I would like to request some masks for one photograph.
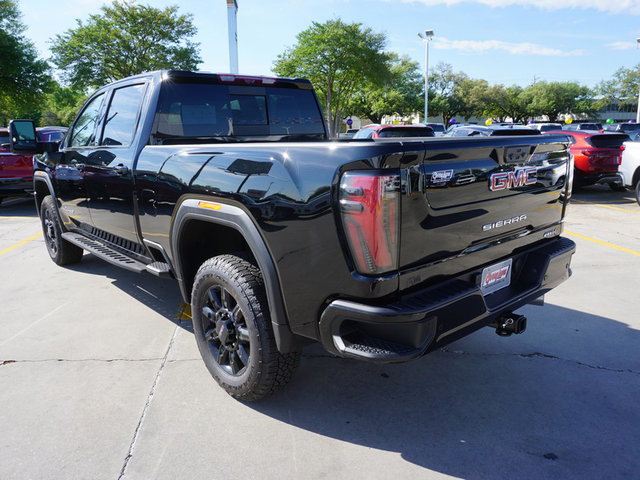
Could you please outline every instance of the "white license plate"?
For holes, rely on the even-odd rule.
[[[507,260],[483,269],[481,277],[481,290],[483,295],[487,295],[510,285],[512,263],[512,259]]]

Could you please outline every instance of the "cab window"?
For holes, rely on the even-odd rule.
[[[73,148],[96,145],[96,128],[99,118],[100,109],[105,94],[100,94],[89,101],[75,123],[70,138],[69,147]]]
[[[138,84],[115,89],[106,117],[103,138],[101,144],[105,146],[127,146],[131,144],[134,136],[137,124],[139,108],[144,94],[145,84]]]

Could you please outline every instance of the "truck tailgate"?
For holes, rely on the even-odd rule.
[[[400,249],[401,288],[424,282],[430,278],[463,271],[507,257],[518,249],[535,242],[558,235],[561,230],[560,223],[564,215],[564,197],[567,193],[570,163],[566,136],[528,136],[524,137],[504,137],[445,139],[424,143],[424,155],[414,155],[415,161],[405,170]]]

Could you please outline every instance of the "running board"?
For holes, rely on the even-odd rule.
[[[79,247],[112,264],[137,273],[142,273],[147,271],[147,266],[143,263],[131,258],[108,246],[103,243],[74,232],[65,232],[61,234],[63,239]]]

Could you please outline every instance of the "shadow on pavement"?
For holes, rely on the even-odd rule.
[[[633,190],[613,191],[606,185],[593,185],[579,188],[572,193],[572,201],[583,202],[595,202],[593,203],[605,202],[612,205],[619,204],[637,204],[635,194]]]
[[[628,478],[637,473],[640,462],[637,458],[640,386],[637,347],[640,342],[640,332],[614,320],[548,305],[532,339],[517,343],[528,334],[504,340],[486,329],[411,363],[392,365],[377,365],[329,357],[314,347],[305,353],[301,366],[289,387],[273,397],[249,407],[282,422],[326,437],[388,452],[398,452],[406,461],[434,471],[464,479],[506,478]],[[617,365],[598,365],[598,352],[608,348],[619,352],[613,357]],[[514,346],[503,343],[514,340]]]
[[[29,197],[14,197],[4,199],[0,204],[0,217],[37,217],[37,212],[33,198]]]
[[[150,274],[138,274],[110,264],[90,254],[85,253],[81,263],[65,267],[71,270],[87,274],[103,276],[110,279],[113,285],[143,304],[185,330],[192,331],[190,318],[186,320],[179,318],[179,312],[182,302],[182,298],[177,281],[158,278]]]

